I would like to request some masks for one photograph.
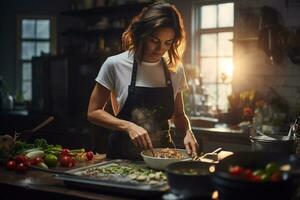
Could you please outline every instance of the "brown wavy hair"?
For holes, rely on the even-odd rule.
[[[123,34],[122,37],[122,45],[125,50],[133,51],[137,59],[140,60],[142,59],[143,47],[147,39],[151,36],[158,30],[161,28],[171,28],[175,31],[175,36],[174,41],[171,46],[167,53],[166,60],[170,71],[176,71],[181,60],[183,53],[185,49],[186,36],[184,28],[183,20],[181,15],[175,6],[168,3],[160,3],[154,3],[146,7],[136,16],[132,20],[130,24]]]

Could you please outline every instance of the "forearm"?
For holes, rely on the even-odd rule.
[[[88,113],[88,120],[92,123],[96,125],[104,127],[109,129],[123,131],[128,131],[128,130],[132,123],[128,121],[117,118],[104,110],[100,109],[93,111]]]
[[[179,132],[186,133],[187,130],[191,130],[191,126],[188,118],[186,114],[182,113],[183,114],[179,114],[175,116],[174,115],[173,121],[174,119],[174,123],[176,128]]]

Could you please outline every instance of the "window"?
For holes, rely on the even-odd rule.
[[[192,63],[200,68],[203,84],[208,95],[208,104],[222,110],[226,110],[228,106],[227,97],[232,93],[232,86],[231,86],[233,70],[233,45],[231,39],[233,39],[234,15],[234,3],[230,2],[225,3],[205,4],[197,3],[193,4],[192,40],[193,38],[192,47]]]
[[[31,101],[32,99],[32,65],[31,60],[33,56],[39,56],[43,53],[47,54],[51,52],[55,49],[53,31],[52,29],[53,25],[51,18],[24,18],[22,17],[18,19],[18,52],[19,76],[20,77],[18,81],[20,84],[19,92],[20,90],[24,99],[24,100]]]

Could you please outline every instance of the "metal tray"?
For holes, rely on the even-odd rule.
[[[64,184],[68,186],[85,189],[90,189],[95,190],[100,192],[103,191],[116,193],[133,195],[142,196],[147,196],[160,195],[168,191],[169,187],[166,180],[154,185],[146,182],[140,182],[131,180],[127,177],[122,177],[117,175],[115,176],[104,177],[104,176],[95,177],[87,176],[81,176],[85,171],[90,170],[94,168],[104,168],[110,166],[108,165],[117,164],[123,165],[132,164],[143,168],[147,168],[143,162],[134,162],[123,160],[111,160],[113,161],[108,161],[75,169],[66,171],[63,173],[54,174],[54,178],[61,180],[63,180]]]

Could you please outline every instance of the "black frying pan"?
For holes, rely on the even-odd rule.
[[[296,186],[297,181],[298,183],[299,177],[300,161],[299,157],[282,154],[271,153],[263,152],[239,152],[241,153],[236,153],[229,157],[225,159],[216,166],[216,170],[212,178],[213,183],[218,191],[220,200],[224,199],[227,200],[243,199],[247,200],[254,199],[269,199],[276,200],[282,199],[286,200],[291,199],[295,192]],[[232,176],[229,172],[229,167],[234,165],[238,165],[246,168],[255,169],[263,168],[270,162],[274,162],[280,165],[287,164],[291,165],[291,169],[288,173],[284,173],[284,179],[280,181],[276,182],[266,181],[268,182],[252,182],[236,176]]]

